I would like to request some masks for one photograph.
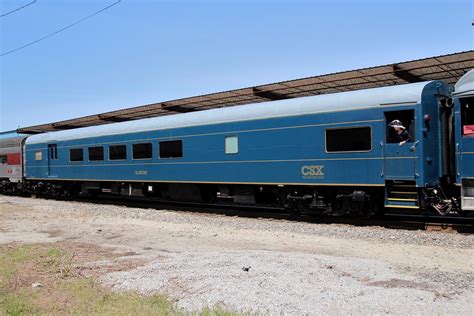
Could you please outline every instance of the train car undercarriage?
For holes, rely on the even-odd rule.
[[[417,195],[420,206],[418,210],[399,208],[394,209],[384,207],[384,202],[388,189],[384,187],[352,187],[269,185],[213,184],[179,183],[116,182],[43,181],[26,181],[15,183],[11,182],[7,179],[2,179],[0,183],[0,194],[15,195],[33,195],[53,197],[63,197],[86,196],[98,197],[103,196],[115,196],[124,198],[147,199],[159,201],[168,201],[202,203],[209,203],[219,205],[267,206],[283,208],[296,214],[315,214],[335,216],[367,217],[389,213],[394,214],[405,214],[433,216],[459,215],[466,216],[468,212],[462,212],[457,199],[449,196],[455,196],[454,192],[445,193],[441,187],[435,188],[420,189]]]

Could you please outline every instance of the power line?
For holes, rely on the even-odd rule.
[[[37,0],[35,0],[31,2],[24,5],[13,10],[6,13],[0,15],[1,18],[2,16],[2,18],[8,15],[20,10],[29,6],[37,2]]]
[[[109,5],[102,9],[79,20],[60,29],[54,32],[44,36],[36,40],[16,48],[6,52],[0,54],[0,57],[2,57],[30,46],[46,39],[53,36],[74,26],[80,23],[101,13],[101,12],[105,11],[121,2],[121,0],[119,0]]]

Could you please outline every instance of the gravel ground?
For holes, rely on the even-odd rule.
[[[17,242],[38,242],[67,240],[98,245],[141,259],[144,265],[128,271],[109,273],[102,276],[103,283],[117,290],[135,290],[142,293],[168,293],[182,310],[195,311],[205,306],[221,305],[226,309],[274,314],[395,314],[474,314],[474,236],[448,233],[388,229],[380,227],[358,227],[335,224],[316,224],[269,219],[257,219],[174,211],[130,208],[117,206],[0,196],[0,243]]]
[[[104,281],[118,290],[137,290],[143,293],[152,293],[159,289],[165,289],[177,299],[178,306],[186,310],[198,310],[204,307],[222,304],[235,310],[276,314],[282,312],[290,314],[329,314],[333,312],[340,314],[358,313],[363,314],[368,312],[376,314],[407,311],[401,307],[406,300],[410,300],[410,310],[425,314],[441,313],[445,314],[452,313],[458,314],[466,312],[462,306],[470,304],[469,295],[460,295],[455,292],[439,292],[436,283],[422,282],[398,272],[384,262],[351,257],[339,257],[298,253],[260,251],[236,252],[186,252],[174,254],[133,271],[112,273],[104,277]],[[246,273],[241,267],[251,267]]]

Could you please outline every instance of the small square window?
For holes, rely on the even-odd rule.
[[[73,162],[78,162],[83,161],[83,149],[81,148],[77,148],[73,149],[70,149],[70,161]]]
[[[151,159],[152,157],[152,144],[150,143],[140,143],[138,144],[133,144],[133,159]]]
[[[236,136],[231,136],[229,137],[225,137],[225,154],[234,154],[238,153],[239,149],[238,142],[238,137]]]
[[[127,158],[127,149],[126,145],[113,145],[109,146],[109,159],[112,160],[126,160]]]
[[[90,147],[88,148],[89,160],[92,161],[100,161],[104,160],[104,148],[101,146],[97,147]]]
[[[464,136],[468,136],[470,137],[474,136],[474,98],[470,97],[471,98],[462,98],[460,99],[461,105],[461,118],[462,132]]]
[[[41,151],[37,151],[36,153],[35,151],[35,160],[38,161],[42,160],[42,153]]]
[[[400,143],[400,141],[404,139],[408,142],[413,142],[415,133],[415,110],[402,110],[400,111],[395,111],[385,112],[386,124],[386,139],[387,143]],[[404,133],[399,135],[397,131],[394,127],[394,125],[399,125],[403,126]]]

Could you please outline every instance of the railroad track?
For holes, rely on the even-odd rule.
[[[333,216],[327,216],[308,214],[299,214],[291,213],[282,208],[274,207],[270,207],[221,204],[156,200],[134,199],[107,196],[89,197],[54,197],[38,196],[38,198],[51,199],[65,201],[72,201],[97,204],[110,204],[131,207],[141,208],[166,209],[175,211],[186,212],[255,218],[261,218],[326,224],[360,226],[378,226],[393,229],[420,230],[472,234],[470,233],[474,233],[474,218],[456,217],[448,216],[444,217],[432,216],[398,215],[384,215],[367,218],[355,217]]]

